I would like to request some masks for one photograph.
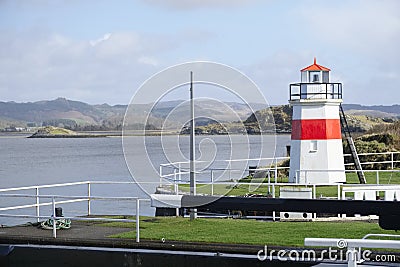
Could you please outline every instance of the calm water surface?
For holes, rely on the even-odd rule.
[[[72,182],[92,180],[101,181],[133,181],[125,161],[121,137],[97,138],[81,138],[30,139],[19,136],[2,136],[0,138],[0,188]],[[243,142],[243,137],[211,136],[200,136],[195,139],[202,149],[196,153],[197,158],[222,160],[232,158],[232,147],[237,151],[243,150],[243,154],[252,157],[259,157],[261,142],[259,136],[249,136],[249,143]],[[148,156],[139,154],[135,154],[135,150],[129,150],[130,155],[129,159],[134,161],[136,166],[144,165],[144,161],[150,160],[153,166],[158,169],[159,164],[177,160],[185,160],[184,155],[188,154],[189,149],[187,136],[179,137],[174,136],[160,137],[152,136],[145,139]],[[119,202],[93,201],[92,206],[92,212],[99,214],[135,214],[135,202]],[[146,193],[136,186],[126,186],[94,185],[92,189],[92,195],[127,196],[147,197]],[[262,156],[273,156],[275,141],[277,145],[276,156],[285,156],[285,146],[289,144],[290,136],[286,135],[280,135],[275,138],[271,136],[264,140],[265,152]],[[73,186],[75,187],[52,189],[42,189],[41,194],[86,195],[88,189],[84,186]],[[86,214],[86,206],[82,203],[64,205],[64,215]],[[1,198],[1,207],[11,204],[32,203],[33,199],[19,199]],[[132,147],[143,144],[143,137],[129,137],[128,145]],[[154,174],[147,169],[140,168],[134,172],[142,178]],[[143,203],[142,215],[153,215],[154,211],[148,204]],[[41,207],[41,214],[51,215],[50,207]],[[0,217],[0,224],[9,224],[11,220]],[[23,214],[34,214],[33,208],[24,210]],[[18,193],[34,194],[34,190],[18,191]],[[211,159],[207,154],[213,155]]]

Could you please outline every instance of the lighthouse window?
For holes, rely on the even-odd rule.
[[[325,71],[323,72],[322,73],[322,82],[325,83],[329,83],[329,72]]]
[[[314,82],[320,82],[320,73],[318,72],[313,71],[309,73],[310,77],[309,81],[310,79],[310,82],[316,83]]]
[[[308,82],[307,79],[307,72],[303,71],[302,73],[301,71],[301,82]]]
[[[316,152],[318,148],[317,146],[317,142],[318,141],[314,140],[310,142],[310,152]]]

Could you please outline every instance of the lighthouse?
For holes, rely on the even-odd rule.
[[[340,106],[342,102],[342,83],[330,83],[330,69],[326,67],[318,65],[315,58],[313,64],[301,70],[301,83],[290,84],[290,98],[289,102],[293,109],[290,160],[289,183],[301,183],[312,184],[325,183],[330,184],[346,182],[344,163],[339,112]]]

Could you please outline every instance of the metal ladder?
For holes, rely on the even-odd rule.
[[[341,123],[345,137],[348,143],[351,153],[355,168],[357,172],[358,177],[361,184],[366,184],[366,181],[364,173],[362,169],[362,166],[359,159],[353,139],[351,135],[343,108],[341,104],[340,105],[340,117]]]

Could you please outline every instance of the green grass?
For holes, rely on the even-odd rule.
[[[152,240],[185,241],[216,243],[249,244],[284,246],[295,246],[300,247],[304,245],[304,238],[309,237],[332,238],[360,238],[369,233],[376,233],[395,234],[395,231],[382,230],[377,223],[363,222],[270,222],[251,220],[225,219],[197,219],[191,222],[188,218],[174,217],[157,217],[155,218],[142,218],[140,224],[140,234],[142,239]],[[111,237],[134,239],[136,235],[136,231],[130,231],[111,236]],[[108,223],[103,226],[109,226],[128,227],[134,229],[135,223]]]
[[[257,180],[243,179],[243,181],[254,182],[260,184],[252,185],[232,185],[214,184],[214,195],[221,195],[242,196],[249,193],[254,194],[260,194],[267,195],[268,193],[272,193],[272,186],[268,188],[268,186],[264,184],[260,185],[264,180],[264,183],[268,180],[265,179]],[[400,172],[383,172],[379,174],[379,184],[400,184]],[[337,186],[316,186],[316,197],[337,197]],[[197,184],[197,193],[202,194],[211,194],[211,184]],[[348,184],[359,184],[358,176],[354,173],[347,173],[346,178]],[[368,184],[376,184],[376,172],[365,172],[365,176]],[[189,185],[183,184],[184,185],[179,185],[179,189],[184,192],[189,192]],[[280,186],[275,186],[275,196],[279,198],[279,192]],[[273,178],[270,182],[274,182]]]

